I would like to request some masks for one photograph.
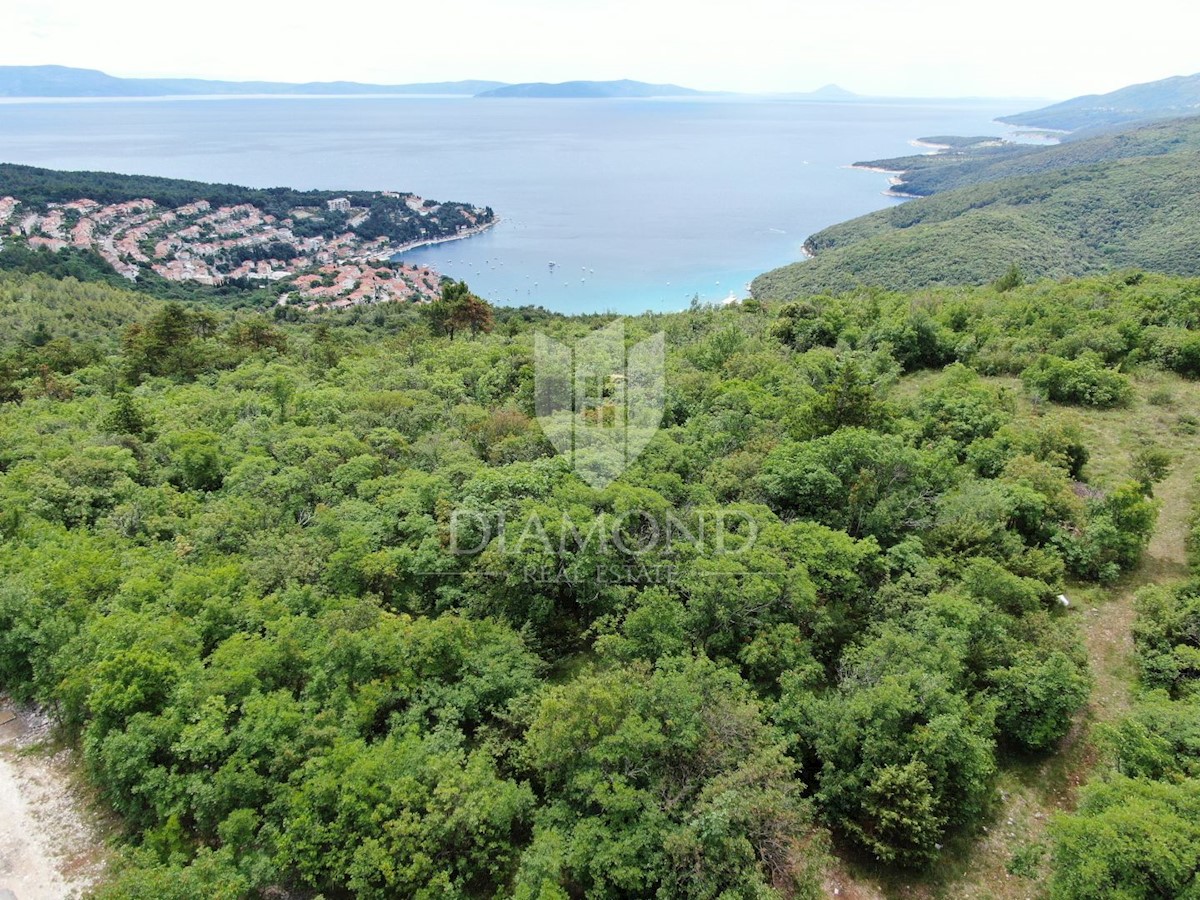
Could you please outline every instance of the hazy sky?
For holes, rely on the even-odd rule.
[[[295,81],[340,79],[392,83],[480,78],[510,81],[630,78],[710,89],[749,91],[809,90],[831,81],[861,93],[893,95],[1067,97],[1200,70],[1195,0],[1143,0],[1118,12],[1100,4],[1044,0],[885,2],[881,0],[832,0],[818,4],[781,0],[442,0],[375,2],[336,0],[320,4],[255,0],[202,0],[189,4],[146,0],[3,0],[0,64],[55,63],[95,68],[122,76],[178,76]]]

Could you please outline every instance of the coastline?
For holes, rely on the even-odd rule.
[[[391,261],[401,254],[415,249],[467,239],[485,233],[503,220],[500,216],[494,216],[492,220],[482,225],[476,226],[452,235],[409,242],[381,252],[373,256],[372,259],[382,261]]]
[[[873,166],[851,164],[842,167],[844,168],[870,172],[889,176],[889,188],[880,192],[883,196],[896,199],[920,199],[921,195],[911,194],[895,190],[904,184],[902,176],[906,174],[906,170],[896,170]]]
[[[922,195],[905,192],[898,189],[904,186],[905,182],[901,176],[906,173],[902,173],[889,177],[889,188],[882,193],[886,196],[913,199],[919,199]]]
[[[855,164],[847,164],[843,168],[870,172],[895,176],[899,176],[905,174],[905,170],[898,170],[879,167]]]

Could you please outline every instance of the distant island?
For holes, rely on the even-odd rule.
[[[699,96],[706,92],[670,84],[652,84],[630,80],[609,81],[571,81],[560,83],[528,83],[507,85],[482,92],[476,96],[486,98],[551,98],[555,99],[636,98]]]
[[[258,189],[164,178],[93,172],[65,172],[0,163],[0,268],[45,271],[65,271],[117,276],[131,282],[155,285],[164,281],[205,286],[272,287],[278,303],[341,307],[383,300],[424,300],[438,295],[440,276],[429,268],[402,265],[391,260],[399,250],[466,237],[490,227],[497,221],[491,208],[423,199],[411,193],[388,191],[300,191],[284,188]]]
[[[640,98],[700,95],[704,92],[669,84],[651,84],[631,80],[509,84],[501,81],[471,80],[384,85],[344,81],[295,83],[267,81],[233,81],[175,78],[121,78],[96,70],[54,65],[39,66],[0,66],[0,97],[21,98],[109,97],[228,96],[278,95],[282,96],[427,95],[496,97],[563,98]]]
[[[827,84],[814,91],[790,95],[801,98],[837,102],[863,99],[860,95],[845,89],[835,84]]]
[[[0,97],[126,97],[228,95],[358,95],[425,94],[471,96],[502,86],[505,82],[480,80],[381,85],[345,81],[294,83],[263,81],[232,81],[173,78],[120,78],[96,70],[54,65],[37,66],[0,66]]]
[[[426,95],[491,98],[581,99],[740,96],[732,92],[698,90],[673,84],[655,84],[633,80],[575,80],[557,83],[535,82],[513,84],[492,80],[467,80],[383,85],[346,81],[293,83],[269,81],[234,81],[186,78],[121,78],[96,70],[56,65],[33,66],[0,66],[0,98],[113,98],[227,96],[357,96]],[[827,102],[850,102],[866,98],[830,83],[814,91],[778,93],[770,96]]]

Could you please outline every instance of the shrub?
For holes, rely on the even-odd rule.
[[[1128,379],[1120,373],[1105,367],[1099,357],[1089,352],[1076,359],[1070,360],[1044,355],[1020,375],[1028,389],[1035,394],[1055,402],[1104,408],[1127,406],[1133,397],[1132,387]]]
[[[997,718],[998,730],[1004,740],[1022,749],[1034,751],[1045,751],[1054,746],[1070,729],[1072,714],[1087,700],[1090,684],[1086,673],[1077,662],[1059,650],[1044,654],[1034,650],[1022,650],[1010,667],[992,673],[996,694],[1002,703]]]
[[[1055,872],[1050,896],[1064,900],[1106,900],[1110,898],[1195,897],[1196,873],[1200,866],[1200,781],[1191,779],[1175,784],[1140,781],[1117,775],[1110,780],[1088,785],[1077,813],[1056,819],[1052,824]]]
[[[1121,572],[1135,567],[1148,543],[1157,517],[1157,503],[1144,496],[1140,485],[1130,483],[1091,503],[1087,522],[1075,535],[1059,534],[1054,539],[1062,550],[1069,569],[1079,576],[1104,582],[1112,582]]]

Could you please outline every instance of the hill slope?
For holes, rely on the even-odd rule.
[[[1153,82],[1129,86],[1103,95],[1086,95],[1036,110],[1005,117],[999,120],[1008,124],[1048,128],[1072,131],[1082,128],[1126,123],[1153,118],[1164,118],[1192,114],[1200,109],[1200,73],[1189,76],[1177,76]]]
[[[811,237],[805,246],[817,258],[771,271],[754,280],[754,295],[764,299],[787,299],[804,293],[839,292],[866,285],[908,290],[929,285],[979,283],[998,278],[1015,262],[1026,276],[1051,277],[1076,276],[1130,266],[1183,275],[1200,274],[1200,198],[1200,120],[1184,120],[1137,133],[1108,136],[1005,161],[999,171],[1033,170],[1034,174],[1004,177],[946,191],[836,225]],[[1138,149],[1158,154],[1121,157]],[[1087,162],[1103,156],[1115,157],[1102,162]]]

